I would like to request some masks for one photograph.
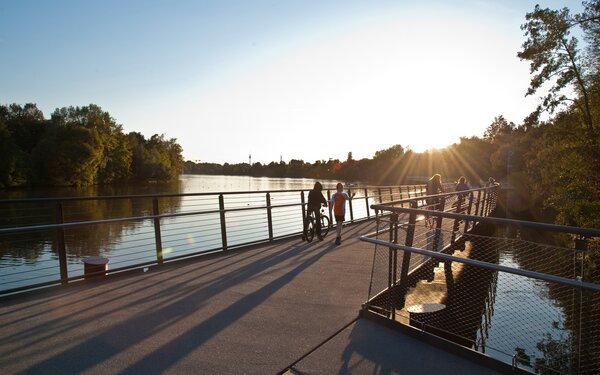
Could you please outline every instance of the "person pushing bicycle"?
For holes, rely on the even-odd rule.
[[[323,188],[321,182],[316,182],[313,189],[309,191],[308,197],[307,210],[307,218],[314,212],[315,223],[317,236],[319,240],[323,240],[321,229],[320,210],[322,205],[327,208],[327,201],[321,192]]]

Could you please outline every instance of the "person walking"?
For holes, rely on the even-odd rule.
[[[345,192],[343,190],[343,183],[337,183],[336,188],[336,192],[331,196],[330,205],[333,211],[336,222],[336,233],[337,233],[335,242],[336,246],[341,244],[341,234],[343,223],[345,219],[345,213],[346,201],[350,200],[354,197],[355,193],[350,196]]]
[[[444,193],[441,181],[441,174],[434,174],[428,181],[426,187],[426,194],[427,196],[440,194]],[[439,197],[435,197],[431,198],[427,198],[426,201],[428,206],[428,209],[433,210],[437,210],[439,205],[440,201]]]
[[[455,191],[458,192],[466,191],[470,189],[464,176],[461,176],[458,180],[456,184]],[[459,193],[457,196],[457,200],[455,204],[456,205],[461,204],[461,206],[464,202],[465,198],[467,195],[467,193]]]
[[[459,192],[460,191],[470,190],[468,185],[465,177],[463,176],[462,176],[457,180],[455,191]]]
[[[323,196],[322,191],[323,188],[321,183],[317,181],[314,185],[313,189],[309,191],[308,197],[307,208],[307,218],[314,212],[315,223],[317,236],[320,241],[324,240],[323,239],[321,229],[321,224],[320,213],[321,205],[327,208],[327,199]]]

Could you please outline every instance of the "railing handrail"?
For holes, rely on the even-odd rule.
[[[188,216],[233,212],[255,210],[263,210],[269,208],[277,208],[290,207],[302,205],[302,203],[288,203],[290,204],[272,205],[270,206],[264,205],[248,207],[240,207],[224,209],[202,210],[159,214],[157,215],[151,214],[140,216],[114,218],[112,219],[88,220],[72,222],[68,222],[57,224],[48,224],[24,226],[14,227],[0,228],[0,234],[8,234],[28,231],[47,230],[61,228],[69,228],[90,225],[121,222],[146,220],[158,218],[158,219],[183,216]]]
[[[220,191],[196,193],[170,193],[148,194],[116,195],[112,196],[89,196],[77,197],[73,196],[67,197],[52,197],[30,198],[6,199],[0,199],[0,204],[29,203],[51,202],[62,201],[108,200],[127,199],[159,198],[197,196],[224,195],[256,194],[277,193],[294,193],[312,190],[309,188],[303,189],[275,190],[239,191]],[[345,187],[345,190],[383,189],[403,187],[421,187],[426,185],[420,184],[415,184],[411,185],[401,185],[379,186],[373,185],[353,186]],[[323,190],[335,190],[335,187],[328,188],[324,187]]]
[[[556,232],[564,232],[590,237],[600,237],[600,230],[596,229],[575,227],[555,224],[541,223],[494,217],[469,215],[449,212],[420,209],[389,206],[385,204],[375,204],[370,206],[374,210],[390,211],[398,213],[413,213],[420,214],[424,213],[437,216],[462,220],[477,221],[477,222],[528,227]]]
[[[533,278],[545,281],[553,282],[578,288],[596,291],[600,291],[600,285],[579,280],[575,280],[534,271],[524,270],[472,259],[454,256],[439,252],[421,249],[376,239],[370,238],[366,236],[361,236],[360,240],[366,242],[387,247],[393,249],[429,256],[447,261],[454,261],[474,266],[502,272],[510,273],[515,275]]]
[[[386,202],[386,204],[396,205],[397,204],[409,203],[416,200],[422,200],[428,198],[436,198],[466,194],[474,192],[494,189],[499,187],[499,184],[495,184],[494,186],[482,187],[466,190],[447,192],[442,193],[438,194],[429,195],[425,195],[417,197],[406,198],[399,200],[394,201]],[[381,205],[371,205],[371,208],[375,209],[374,206],[385,206],[380,204]]]

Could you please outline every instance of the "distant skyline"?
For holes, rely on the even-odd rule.
[[[508,0],[504,1],[296,1],[59,1],[0,0],[0,104],[36,103],[48,119],[55,108],[96,104],[113,116],[126,132],[137,131],[148,137],[157,133],[178,140],[186,160],[225,163],[245,163],[251,153],[253,163],[297,159],[309,162],[332,158],[345,159],[349,151],[355,159],[371,158],[376,151],[398,144],[420,152],[433,147],[443,147],[459,141],[459,136],[480,136],[498,114],[518,124],[537,106],[537,96],[524,98],[530,79],[528,64],[515,57],[525,39],[520,26],[537,1]],[[581,11],[581,1],[543,1],[540,6],[554,9],[568,7],[575,12]]]

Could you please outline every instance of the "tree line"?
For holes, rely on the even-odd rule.
[[[492,149],[490,144],[483,139],[474,138],[461,138],[461,142],[440,150],[433,150],[422,153],[418,153],[397,144],[386,149],[375,152],[373,158],[366,158],[355,160],[350,152],[345,160],[334,159],[318,160],[313,163],[302,160],[292,159],[287,163],[283,161],[264,164],[257,162],[252,164],[246,163],[229,164],[207,163],[186,161],[184,165],[184,173],[194,174],[237,175],[247,175],[259,177],[284,177],[326,179],[349,181],[358,181],[375,185],[388,185],[425,182],[432,173],[441,173],[449,179],[465,174],[472,182],[479,182],[480,178],[487,178],[489,173],[493,173],[489,158],[471,158],[467,155],[488,155]]]
[[[131,181],[168,181],[178,178],[183,166],[182,149],[175,139],[165,139],[164,135],[154,135],[148,139],[138,132],[124,133],[121,125],[117,124],[110,114],[94,104],[82,107],[65,107],[55,110],[49,119],[45,119],[42,111],[38,109],[36,104],[30,103],[23,105],[16,104],[0,105],[0,188],[24,186],[80,186],[116,183]]]

